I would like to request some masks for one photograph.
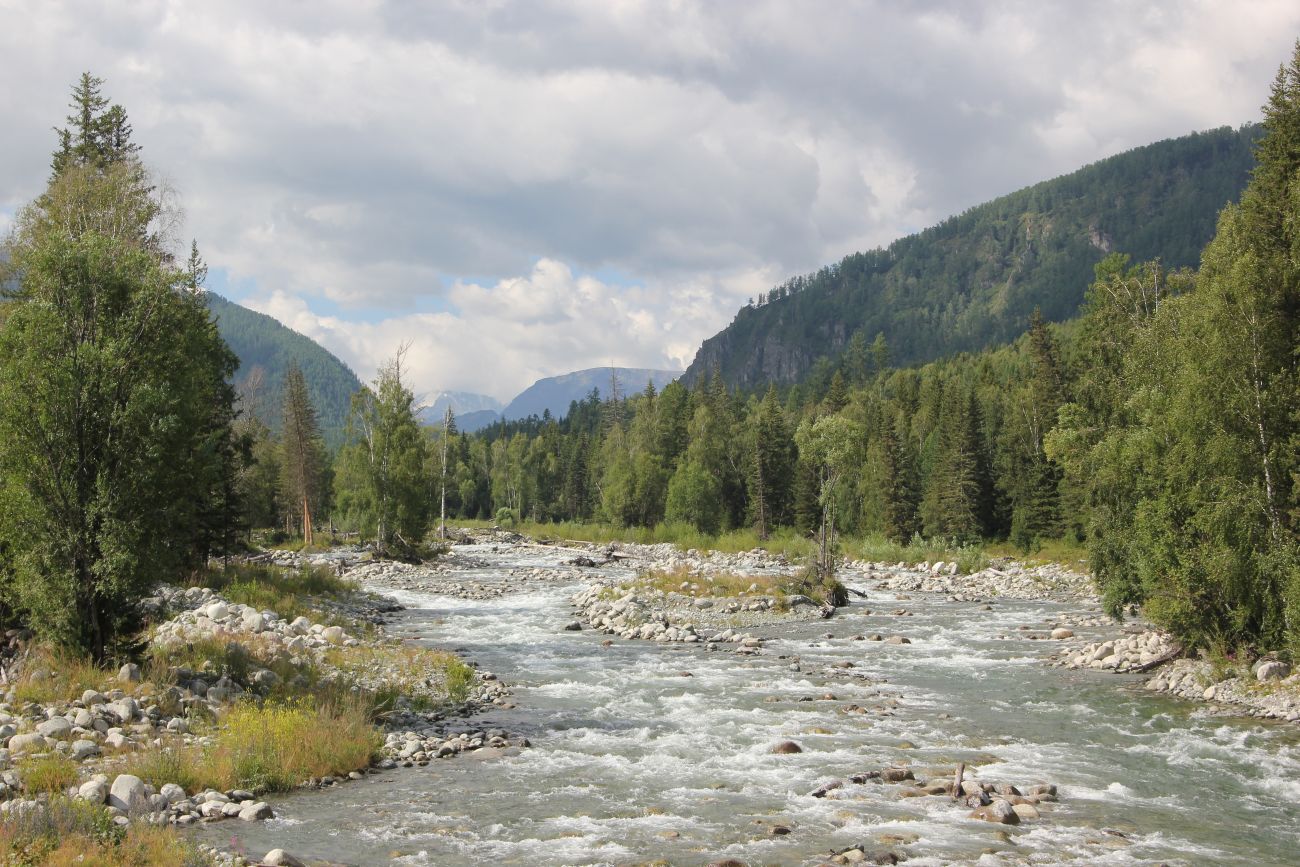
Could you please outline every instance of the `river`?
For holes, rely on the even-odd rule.
[[[499,728],[531,740],[532,748],[493,758],[477,752],[272,801],[279,818],[265,823],[222,823],[199,830],[203,839],[257,856],[276,846],[302,856],[359,865],[626,864],[656,861],[693,866],[728,857],[752,864],[819,864],[831,853],[856,844],[907,855],[909,864],[1300,864],[1300,730],[1295,726],[1216,717],[1195,706],[1145,693],[1136,679],[1096,672],[1070,672],[1042,664],[1047,648],[1017,627],[1049,625],[1066,607],[1059,603],[1000,601],[990,609],[926,595],[882,593],[848,575],[845,582],[866,593],[830,620],[749,630],[768,639],[761,654],[752,657],[690,645],[614,641],[592,631],[562,632],[573,613],[567,600],[583,584],[542,585],[486,602],[403,592],[390,594],[408,607],[389,631],[432,645],[451,648],[513,685],[516,708],[475,716],[464,728]],[[907,762],[920,777],[965,761],[976,778],[1016,784],[1056,783],[1060,798],[1042,818],[1011,827],[980,822],[946,797],[897,798],[898,785],[848,785],[821,799],[808,794],[824,781]],[[489,580],[515,566],[556,566],[570,554],[543,548],[468,549],[494,565],[465,572],[466,579]],[[862,633],[905,634],[911,644],[853,641]],[[781,740],[795,740],[804,752],[778,756],[769,750]],[[913,616],[890,616],[901,605]],[[774,837],[773,824],[791,831]]]

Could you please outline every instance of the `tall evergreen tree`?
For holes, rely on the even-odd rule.
[[[375,539],[379,552],[412,555],[428,530],[431,496],[425,472],[427,441],[416,418],[414,396],[402,379],[402,352],[380,370],[375,383],[354,396],[347,444],[338,459],[339,469],[335,480],[338,504],[350,523]]]
[[[6,547],[0,594],[43,636],[89,651],[98,660],[113,654],[137,624],[136,602],[154,585],[200,563],[231,535],[219,526],[233,514],[232,391],[227,382],[237,362],[220,339],[187,273],[158,244],[150,224],[162,207],[150,190],[121,112],[111,114],[118,136],[112,148],[99,148],[107,112],[97,79],[86,76],[74,93],[73,129],[61,134],[52,178],[44,195],[21,212],[7,248],[15,279],[7,287],[6,321],[0,331],[0,536]]]
[[[917,474],[915,451],[906,435],[900,435],[894,424],[886,417],[882,421],[880,434],[884,464],[883,486],[885,493],[883,521],[883,531],[887,538],[902,543],[910,541],[921,529],[919,514],[920,489]]]
[[[292,363],[285,376],[282,415],[283,423],[281,473],[281,489],[284,495],[283,501],[289,523],[299,526],[305,544],[313,545],[313,517],[317,514],[322,488],[321,482],[324,465],[324,446],[321,437],[315,409],[311,401],[304,376],[296,363]]]

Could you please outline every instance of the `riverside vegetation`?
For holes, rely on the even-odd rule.
[[[7,749],[0,851],[14,864],[102,859],[107,863],[197,863],[217,857],[129,818],[179,824],[236,816],[254,821],[273,812],[259,794],[360,775],[375,762],[416,764],[509,740],[503,731],[448,733],[433,724],[459,705],[503,700],[503,686],[449,655],[391,642],[378,624],[385,605],[320,571],[285,572],[238,563],[256,528],[302,544],[293,566],[310,565],[323,526],[369,545],[356,556],[418,561],[441,550],[429,534],[438,502],[454,517],[542,523],[567,536],[604,533],[742,548],[750,542],[804,555],[806,571],[770,586],[745,573],[748,612],[843,603],[835,572],[847,552],[887,551],[906,563],[940,558],[994,581],[982,544],[1082,546],[1109,615],[1144,614],[1184,652],[1200,650],[1263,681],[1277,678],[1300,648],[1300,243],[1300,44],[1273,84],[1255,151],[1256,165],[1240,202],[1224,209],[1196,272],[1110,255],[1097,266],[1081,319],[1053,326],[1035,312],[1014,344],[909,368],[894,368],[887,339],[862,332],[802,383],[743,393],[715,375],[627,396],[618,387],[573,404],[567,416],[499,424],[475,436],[421,427],[399,354],[353,396],[339,451],[327,448],[302,370],[286,372],[277,438],[232,383],[237,361],[217,332],[201,289],[206,269],[194,243],[185,257],[170,247],[176,217],[142,161],[124,110],[100,94],[101,81],[86,73],[73,89],[73,111],[59,136],[46,191],[21,212],[7,241],[0,325],[0,609],[18,665],[0,714]],[[614,584],[577,598],[591,621],[627,637],[704,638],[656,609],[712,610],[696,589],[704,573],[670,568],[618,590]],[[1123,656],[1112,646],[1078,652],[1088,663]],[[1200,681],[1183,672],[1162,687],[1176,692]]]

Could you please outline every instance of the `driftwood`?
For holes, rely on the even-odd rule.
[[[962,796],[962,785],[964,774],[965,763],[963,762],[958,764],[954,777],[952,800],[955,801]]]
[[[868,598],[868,594],[862,591],[849,587],[845,586],[846,591],[855,595],[861,598]]]
[[[1124,669],[1116,669],[1116,673],[1126,674],[1129,673],[1142,673],[1154,668],[1164,663],[1172,660],[1183,654],[1184,650],[1181,645],[1176,645],[1174,648],[1165,654],[1151,661]]]

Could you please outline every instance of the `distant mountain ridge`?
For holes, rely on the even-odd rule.
[[[533,415],[541,416],[547,411],[556,418],[566,415],[572,402],[582,400],[594,390],[607,397],[616,382],[621,397],[641,391],[651,382],[659,390],[682,375],[681,371],[633,368],[618,368],[602,367],[582,370],[538,380],[513,399],[505,408],[501,416],[507,420],[523,419]]]
[[[542,417],[546,412],[557,419],[566,416],[572,402],[583,400],[594,390],[603,396],[608,395],[615,382],[621,397],[642,391],[651,382],[658,391],[681,375],[682,371],[636,368],[603,367],[587,369],[539,379],[504,406],[491,397],[461,392],[440,392],[428,410],[421,414],[425,424],[438,424],[448,403],[452,406],[458,429],[464,432],[474,432],[502,420],[516,420],[534,416]]]
[[[770,382],[793,383],[806,377],[820,360],[837,358],[857,335],[866,342],[883,333],[894,364],[912,364],[1008,342],[1024,331],[1030,313],[1038,306],[1046,319],[1060,321],[1076,314],[1097,262],[1112,251],[1128,253],[1136,261],[1158,258],[1169,268],[1198,265],[1201,250],[1213,234],[1220,208],[1238,198],[1254,165],[1253,146],[1263,132],[1257,124],[1193,134],[1138,148],[988,202],[880,249],[852,254],[835,264],[775,287],[755,305],[744,307],[723,331],[705,340],[682,379],[693,386],[717,368],[730,386],[753,389]]]
[[[492,396],[468,392],[452,391],[438,391],[423,399],[429,402],[419,413],[421,423],[429,425],[440,424],[448,407],[458,420],[463,416],[477,416],[482,413],[490,413],[494,421],[504,407],[503,403]]]
[[[281,426],[283,381],[292,360],[302,369],[312,403],[316,408],[322,435],[328,447],[337,448],[343,441],[352,394],[361,389],[360,380],[346,364],[309,338],[284,326],[272,317],[250,310],[211,292],[205,292],[204,296],[221,336],[240,360],[240,366],[235,376],[236,386],[245,384],[255,370],[260,370],[262,381],[253,409],[272,430],[278,432]]]

